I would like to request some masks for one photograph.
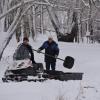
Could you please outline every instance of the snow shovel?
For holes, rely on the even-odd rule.
[[[45,53],[41,52],[40,53],[50,57],[63,61],[63,66],[66,68],[71,69],[73,67],[74,63],[74,61],[75,61],[73,57],[69,56],[67,56],[66,55],[65,60],[57,57],[58,58],[55,58],[55,57]],[[38,51],[34,49],[33,49],[33,51]]]

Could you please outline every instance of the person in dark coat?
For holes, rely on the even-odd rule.
[[[56,66],[56,59],[59,54],[59,48],[58,48],[58,44],[55,42],[52,37],[49,37],[48,40],[43,43],[43,45],[38,49],[38,51],[37,51],[38,53],[41,52],[41,50],[45,49],[45,52],[47,54],[50,55],[50,56],[45,55],[46,70],[48,71],[50,70],[50,65],[52,70],[55,71],[55,66]],[[50,56],[53,56],[53,57],[50,57]],[[53,58],[54,57],[54,58]]]
[[[34,54],[32,50],[32,48],[29,44],[28,42],[29,42],[28,38],[26,37],[23,38],[23,43],[20,44],[14,54],[13,57],[14,60],[19,60],[30,59],[32,62],[32,64],[36,63],[34,60]]]

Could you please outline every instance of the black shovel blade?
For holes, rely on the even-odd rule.
[[[64,63],[63,64],[64,67],[70,69],[73,67],[74,63],[74,61],[75,61],[73,57],[69,56],[68,55],[65,59]]]

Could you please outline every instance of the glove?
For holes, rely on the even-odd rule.
[[[59,55],[55,55],[55,58],[59,57],[57,56]]]
[[[39,49],[38,48],[37,53],[40,53],[41,50]]]

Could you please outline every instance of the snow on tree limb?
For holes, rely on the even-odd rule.
[[[24,13],[20,13],[20,9],[18,10],[15,18],[13,22],[7,32],[7,36],[4,40],[3,44],[0,50],[0,60],[1,60],[3,53],[5,49],[9,43],[11,39],[15,32],[15,30],[17,27],[23,16],[30,8],[31,7],[34,5],[32,4],[26,8],[23,12]]]
[[[96,1],[92,0],[92,2],[97,9],[100,10],[100,6],[96,6],[95,2]]]
[[[84,4],[86,7],[90,7],[89,4],[88,4],[83,0],[81,0]]]
[[[22,5],[22,3],[20,3],[11,8],[7,11],[4,13],[0,15],[0,20],[12,11],[20,7],[25,4],[30,4],[28,3],[32,4],[33,2],[34,6],[36,4],[40,5],[42,5],[40,4],[49,6],[54,7],[55,6],[68,8],[69,9],[68,7],[62,6],[54,5],[46,1],[49,1],[47,0],[45,1],[48,3],[42,2],[35,2],[32,0],[27,0],[29,1],[24,1]],[[81,9],[79,8],[73,8],[76,9]]]
[[[49,15],[49,17],[54,28],[58,36],[59,34],[60,36],[61,31],[60,28],[60,24],[56,14],[52,8],[53,7],[47,6],[47,10]]]
[[[10,26],[7,32],[8,33],[10,33],[14,27],[17,22],[20,12],[20,9],[18,9],[17,13],[13,22]]]
[[[60,23],[56,14],[53,8],[54,5],[52,4],[47,0],[44,1],[46,2],[51,6],[46,6],[47,8],[47,12],[48,10],[49,17],[54,28],[58,36],[59,35],[62,33],[60,27]]]
[[[12,36],[12,34],[10,34],[12,32],[8,31],[8,33],[7,33],[7,37],[5,38],[4,43],[2,46],[0,50],[0,60],[1,60],[4,49],[5,49],[9,42]],[[16,21],[18,20],[20,13],[18,9],[16,16],[14,19],[13,23],[11,24],[11,26],[9,30],[11,30],[12,29],[12,25],[16,23]],[[13,28],[15,27],[13,26]],[[9,32],[10,32],[10,33]]]
[[[25,4],[30,4],[28,3],[32,4],[33,2],[34,6],[36,4],[42,5],[40,4],[46,5],[50,5],[47,3],[40,2],[42,3],[38,2],[35,2],[32,0],[28,1],[26,1],[18,4],[11,8],[7,11],[0,15],[0,20],[12,11],[20,7]]]
[[[19,4],[18,4],[10,9],[6,12],[0,15],[0,20],[8,14],[13,10],[16,9],[22,5],[21,3]]]

